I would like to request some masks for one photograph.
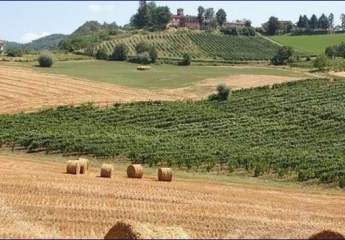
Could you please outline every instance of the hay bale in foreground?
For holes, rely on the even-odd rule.
[[[172,177],[173,173],[171,168],[159,168],[158,171],[158,180],[161,181],[170,181],[168,182],[172,181]]]
[[[307,239],[315,239],[313,240],[320,239],[326,239],[324,240],[331,239],[345,239],[343,235],[337,232],[336,232],[329,230],[325,230],[314,234]]]
[[[129,166],[128,166],[127,170],[127,174],[128,178],[142,178],[143,176],[143,167],[139,164],[133,164]]]
[[[66,172],[69,174],[76,174],[76,175],[80,173],[80,164],[78,160],[69,160],[68,162],[67,160]]]
[[[190,238],[188,234],[180,227],[165,227],[129,221],[118,221],[108,232],[103,239],[186,239]]]
[[[111,164],[102,164],[101,170],[100,172],[100,176],[103,177],[107,178],[111,178],[113,170],[113,165]]]
[[[80,164],[80,173],[82,174],[86,173],[87,169],[88,171],[89,165],[89,160],[84,158],[79,158],[78,160]]]

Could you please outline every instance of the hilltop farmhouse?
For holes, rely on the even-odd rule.
[[[168,23],[167,28],[183,28],[183,27],[191,29],[205,29],[205,26],[201,26],[199,20],[197,16],[185,15],[184,16],[184,11],[182,8],[178,8],[180,9],[177,9],[177,14],[172,16],[171,21]],[[242,28],[246,26],[246,22],[247,20],[243,19],[245,20],[237,20],[233,22],[226,22],[223,26]]]

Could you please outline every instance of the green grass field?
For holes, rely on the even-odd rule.
[[[47,153],[82,154],[89,154],[99,157],[127,156],[132,161],[154,165],[158,164],[210,170],[219,164],[231,171],[236,169],[246,171],[256,176],[263,175],[285,176],[297,173],[300,181],[315,179],[328,183],[338,181],[340,177],[345,177],[345,160],[344,155],[345,141],[345,80],[331,81],[319,79],[293,82],[281,85],[234,91],[229,102],[211,102],[207,101],[187,102],[151,102],[120,104],[104,109],[88,105],[77,107],[62,107],[35,113],[0,116],[0,143],[25,147],[30,152],[46,150]]]
[[[100,61],[96,60],[94,61],[84,61],[56,62],[51,69],[45,69],[34,67],[35,70],[49,73],[60,74],[97,81],[112,83],[131,87],[151,89],[186,87],[205,79],[242,74],[272,75],[279,76],[287,76],[300,77],[301,74],[289,70],[265,67],[238,67],[224,66],[220,67],[214,66],[191,66],[185,67],[165,64],[159,65],[151,65],[152,69],[145,71],[139,71],[135,68],[139,65],[124,62]]]
[[[324,53],[325,48],[329,46],[338,44],[345,40],[345,33],[341,33],[343,34],[328,34],[314,35],[292,36],[285,35],[279,36],[273,36],[272,39],[284,45],[293,47],[296,51],[309,54],[320,54]]]

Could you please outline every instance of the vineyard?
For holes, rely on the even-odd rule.
[[[90,154],[100,157],[126,156],[133,161],[153,165],[171,165],[185,168],[204,169],[210,170],[217,166],[230,170],[245,169],[256,176],[267,174],[275,174],[280,177],[296,172],[299,180],[318,179],[322,182],[333,182],[345,174],[345,161],[344,156],[345,134],[345,82],[341,80],[331,82],[321,79],[293,82],[267,87],[235,91],[229,102],[215,103],[205,101],[193,102],[147,102],[124,104],[118,104],[104,110],[91,105],[85,105],[78,107],[61,107],[36,113],[11,115],[3,115],[0,119],[0,137],[2,144],[10,144],[13,148],[24,147],[29,152],[44,151],[48,153],[79,154]]]
[[[125,43],[129,48],[129,55],[135,55],[135,46],[142,41],[152,43],[156,48],[160,58],[181,58],[184,53],[187,53],[191,55],[193,59],[214,59],[237,60],[265,60],[270,59],[277,49],[278,47],[271,42],[259,36],[252,37],[240,36],[230,36],[221,34],[192,31],[179,31],[175,32],[166,32],[143,34],[139,34],[123,37],[120,36],[108,41],[103,42],[92,49],[93,54],[100,48],[105,48],[110,55],[116,45],[120,43]]]

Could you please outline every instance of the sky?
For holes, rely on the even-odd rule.
[[[115,22],[120,25],[128,24],[130,18],[136,11],[138,7],[138,1],[110,1],[106,2],[98,1],[55,1],[51,2],[33,1],[12,1],[0,2],[0,39],[25,43],[49,34],[58,33],[69,34],[85,22],[91,20],[96,20],[100,22]],[[319,16],[323,13],[328,14],[332,12],[335,16],[335,23],[339,25],[339,18],[341,13],[345,13],[345,2],[337,1],[335,2],[327,1],[242,1],[156,1],[157,5],[163,6],[167,5],[174,14],[177,8],[184,8],[185,14],[196,15],[198,6],[203,5],[205,8],[212,7],[216,10],[222,8],[226,11],[228,20],[233,20],[247,18],[252,21],[253,26],[260,26],[271,16],[275,16],[282,20],[288,20],[297,21],[300,14],[305,14],[309,17],[314,13]]]

